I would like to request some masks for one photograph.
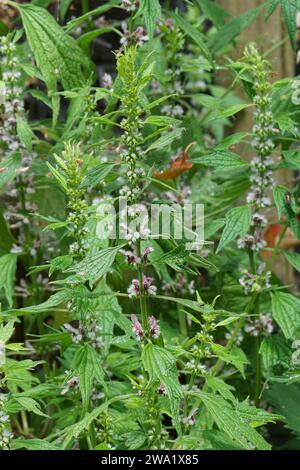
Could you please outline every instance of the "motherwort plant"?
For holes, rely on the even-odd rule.
[[[242,59],[234,62],[228,56],[240,33],[261,13],[265,18],[269,1],[234,19],[216,1],[162,2],[155,0],[113,0],[89,9],[88,2],[61,2],[58,23],[52,14],[57,2],[6,2],[8,17],[0,27],[1,76],[0,87],[0,202],[0,449],[180,450],[207,449],[267,449],[297,446],[299,430],[295,404],[299,400],[299,360],[300,302],[296,286],[289,286],[281,271],[274,273],[274,262],[280,254],[299,272],[299,255],[292,250],[299,242],[299,183],[297,173],[288,188],[276,184],[275,170],[299,170],[299,110],[293,100],[293,89],[289,77],[272,83],[271,65],[258,47],[249,44]],[[235,133],[232,126],[246,108],[253,111],[254,128]],[[188,243],[200,226],[197,205],[204,206],[205,226],[201,243]],[[280,2],[286,18],[294,17],[295,1],[272,2],[272,12]],[[283,421],[293,432],[276,425],[276,436],[270,422]],[[228,85],[218,79],[234,72],[234,80]],[[237,81],[245,87],[244,99],[236,89]],[[158,231],[151,235],[152,223],[160,220]],[[186,204],[194,210],[184,215]],[[296,27],[288,23],[290,36]],[[244,156],[251,151],[250,163]],[[274,148],[279,157],[273,161]]]

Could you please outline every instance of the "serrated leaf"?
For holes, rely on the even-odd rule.
[[[80,16],[69,21],[66,26],[66,31],[69,32],[94,16],[99,16],[101,15],[112,8],[117,5],[122,1],[120,0],[110,0],[110,1]]]
[[[20,154],[17,153],[9,156],[3,160],[0,164],[0,188],[11,181],[13,181],[17,174],[17,170],[20,166]]]
[[[284,254],[284,255],[290,264],[299,272],[300,272],[300,254],[299,254],[295,252],[289,252],[285,251]]]
[[[40,410],[40,406],[38,402],[32,398],[30,397],[26,397],[22,396],[22,397],[19,396],[14,399],[22,406],[24,410],[32,412],[37,415],[48,418],[50,417],[44,413]]]
[[[44,439],[39,439],[33,438],[27,439],[22,437],[18,437],[18,438],[12,440],[10,444],[10,448],[13,450],[25,449],[30,450],[60,450],[59,446],[55,446],[57,445],[51,443]]]
[[[245,104],[237,104],[230,107],[224,110],[218,110],[211,112],[205,120],[205,124],[206,123],[217,120],[223,120],[227,118],[231,117],[242,111],[244,109],[252,105],[243,103]]]
[[[285,197],[286,193],[289,191],[286,187],[279,185],[277,185],[274,189],[273,191],[274,201],[278,211],[278,217],[280,218],[283,213],[285,213],[286,208]]]
[[[160,0],[141,0],[140,9],[139,7],[138,13],[142,14],[144,16],[145,26],[146,24],[146,29],[150,37],[152,37],[156,26],[157,20],[161,19],[161,7],[159,1]]]
[[[59,80],[65,89],[70,89],[82,86],[85,81],[82,68],[89,66],[89,61],[75,41],[75,39],[68,35],[57,23],[50,13],[43,8],[30,4],[18,4],[18,7],[29,44],[39,68],[47,85],[48,89],[52,94],[56,89],[56,84]]]
[[[279,291],[272,293],[272,315],[276,322],[277,322],[286,338],[291,339],[293,338],[295,333],[300,326],[300,299],[291,294]]]
[[[160,149],[171,144],[174,140],[176,140],[180,138],[184,129],[182,128],[178,128],[174,130],[164,134],[149,146],[146,151],[147,152],[152,151],[150,150]]]
[[[13,242],[13,237],[8,226],[7,222],[4,217],[2,212],[0,209],[0,231],[1,235],[0,240],[0,255],[7,254],[7,252],[9,252]]]
[[[16,310],[12,310],[13,315],[24,315],[32,313],[41,312],[46,311],[55,307],[70,300],[74,296],[74,292],[70,290],[62,290],[57,292],[51,296],[44,302],[40,304],[35,305],[26,307]]]
[[[214,377],[209,377],[209,375],[206,379],[206,383],[211,390],[216,393],[218,392],[223,398],[229,401],[235,402],[235,398],[233,393],[234,389],[231,385],[227,384],[222,380],[220,378]]]
[[[291,350],[288,343],[284,337],[278,334],[276,335],[272,335],[264,338],[261,344],[260,349],[260,353],[262,357],[262,361],[265,369],[270,370],[279,364],[287,368],[290,364],[291,360]]]
[[[249,163],[245,161],[238,155],[234,153],[227,151],[221,151],[217,152],[214,152],[210,154],[204,155],[200,157],[193,158],[192,161],[194,163],[202,164],[206,166],[213,166],[216,170],[221,169],[236,169],[249,166]]]
[[[82,398],[82,402],[84,410],[88,410],[89,405],[91,397],[91,393],[93,388],[93,384],[94,380],[104,386],[105,385],[104,378],[104,372],[102,367],[100,358],[95,349],[89,345],[83,345],[76,353],[73,363],[73,367],[75,374],[79,376],[79,386]]]
[[[293,47],[294,49],[296,45],[296,30],[297,32],[296,18],[297,14],[300,10],[300,0],[280,0],[280,4],[281,6],[284,19],[287,26],[288,31],[291,43]]]
[[[206,408],[213,418],[220,430],[224,431],[227,435],[238,443],[244,448],[250,450],[254,448],[261,450],[270,450],[271,446],[264,440],[262,436],[245,421],[241,419],[241,417],[235,408],[228,402],[221,397],[203,392],[198,392],[198,393]]]
[[[221,239],[218,246],[217,253],[222,249],[229,243],[238,236],[243,237],[247,232],[249,228],[251,221],[251,208],[248,206],[241,206],[236,208],[231,209],[226,216],[225,226],[223,230]]]
[[[0,325],[0,342],[5,343],[8,341],[13,334],[14,332],[14,320],[10,320],[6,325]]]
[[[209,49],[206,44],[206,39],[204,35],[194,26],[183,17],[178,14],[174,12],[170,12],[170,15],[178,26],[181,29],[196,43],[205,57],[211,61],[211,54]]]
[[[20,116],[17,116],[17,132],[21,142],[26,148],[29,151],[33,150],[32,149],[32,140],[34,136],[34,134],[27,121]]]
[[[16,270],[17,258],[16,254],[7,254],[0,257],[0,293],[3,288],[7,300],[10,307],[13,303],[14,283]]]
[[[213,344],[212,347],[214,354],[223,361],[227,363],[232,364],[241,374],[244,379],[245,377],[244,367],[248,362],[248,360],[242,349],[237,347],[233,347],[229,350],[225,347],[219,344]]]
[[[101,250],[95,255],[89,255],[80,262],[73,266],[67,269],[66,272],[76,272],[76,276],[82,281],[87,280],[93,283],[109,271],[115,259],[116,255],[123,245],[118,245],[120,246],[105,248]]]
[[[64,270],[70,266],[73,260],[73,259],[72,255],[62,255],[64,256],[59,256],[50,261],[49,274],[50,277],[53,273],[54,272],[58,270]]]
[[[180,432],[179,415],[179,401],[183,395],[182,389],[179,383],[175,360],[171,353],[170,353],[165,349],[155,345],[148,343],[144,348],[142,352],[142,360],[144,368],[149,374],[150,381],[164,384],[169,400],[172,414],[177,431]]]
[[[28,92],[32,97],[42,102],[47,106],[52,109],[52,105],[51,101],[46,94],[42,91],[38,89],[29,89]]]
[[[226,47],[241,33],[253,22],[265,7],[265,4],[262,5],[247,11],[241,15],[237,16],[222,27],[213,35],[209,38],[208,46],[214,54],[218,52],[225,47]]]
[[[80,185],[81,186],[79,187],[84,189],[90,187],[92,188],[102,182],[115,166],[115,164],[101,163],[94,167],[89,170],[88,171],[85,175],[83,180]]]
[[[268,397],[272,404],[274,404],[276,410],[285,417],[286,425],[288,427],[299,435],[300,433],[300,414],[295,410],[298,410],[300,397],[300,384],[290,384],[290,385],[279,383],[273,383],[268,393]]]
[[[217,3],[210,0],[197,0],[198,6],[199,4],[200,9],[211,22],[218,28],[224,25],[224,22],[225,18],[229,16],[229,13],[221,6],[217,4]]]
[[[300,169],[300,153],[297,151],[284,151],[283,153],[284,161],[280,163],[280,168],[287,168],[291,169],[298,170]]]
[[[217,150],[224,150],[238,143],[250,134],[246,132],[237,132],[236,134],[230,135],[226,137],[214,147],[216,151]]]
[[[64,19],[67,12],[72,2],[72,0],[60,0],[59,7],[59,12],[61,20],[63,20]]]
[[[180,123],[180,119],[179,121],[178,119],[168,116],[151,115],[147,117],[144,122],[146,124],[154,125],[159,127],[175,125]]]
[[[103,341],[103,353],[105,357],[108,354],[110,345],[113,339],[114,325],[116,325],[124,331],[129,338],[132,334],[132,325],[130,320],[123,314],[122,309],[116,297],[112,295],[112,291],[103,278],[93,292],[100,295],[95,302],[95,310],[99,319],[99,323],[102,327]]]

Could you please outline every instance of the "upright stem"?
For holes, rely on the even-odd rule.
[[[148,312],[146,299],[144,294],[143,281],[143,273],[142,269],[140,265],[137,266],[139,285],[140,293],[139,297],[141,314],[142,320],[142,325],[145,332],[147,332],[148,328]],[[140,240],[138,240],[136,245],[138,257],[139,256],[140,258],[141,254],[141,247]]]
[[[261,338],[260,333],[259,335],[255,337],[255,377],[254,396],[255,406],[259,406],[260,396],[262,385],[262,372],[260,350]],[[255,304],[255,313],[259,319],[259,297],[258,295]]]

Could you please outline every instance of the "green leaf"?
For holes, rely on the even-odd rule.
[[[155,382],[164,384],[170,402],[171,410],[175,425],[178,432],[180,432],[179,415],[179,402],[183,395],[182,389],[178,379],[178,374],[176,368],[176,363],[171,353],[170,353],[165,349],[155,345],[148,343],[144,348],[142,352],[142,360],[144,368],[149,374],[150,382]]]
[[[48,89],[51,94],[56,90],[56,84],[59,80],[65,89],[70,89],[82,86],[85,82],[85,78],[83,74],[83,67],[89,67],[89,61],[75,41],[75,39],[68,35],[57,23],[50,13],[45,9],[29,4],[17,4],[19,10],[28,41],[35,58],[37,64],[47,85]]]
[[[169,116],[159,116],[151,115],[146,118],[144,122],[145,124],[149,124],[157,126],[169,126],[180,123],[180,120],[174,118]]]
[[[142,14],[144,16],[145,26],[146,24],[146,29],[150,37],[152,38],[156,25],[157,20],[161,18],[161,7],[159,1],[160,0],[141,0],[141,4],[138,13]]]
[[[6,325],[0,325],[0,341],[4,343],[5,343],[10,339],[14,332],[14,320],[10,320]]]
[[[200,104],[206,108],[214,110],[216,110],[222,107],[221,104],[222,103],[220,98],[202,93],[195,93],[197,94],[193,94],[193,100]]]
[[[282,416],[277,414],[272,413],[248,404],[246,400],[243,402],[237,402],[237,406],[236,408],[238,412],[241,419],[246,420],[252,427],[256,427],[261,426],[270,422],[275,422],[282,419]]]
[[[288,343],[285,338],[278,334],[263,338],[260,348],[260,353],[262,357],[262,361],[265,369],[270,370],[279,364],[287,368],[289,367],[291,360],[291,350]]]
[[[251,208],[247,205],[231,209],[226,216],[225,226],[222,233],[221,239],[218,246],[217,253],[218,253],[229,243],[239,235],[241,237],[245,236],[249,228],[251,221]]]
[[[59,5],[59,12],[61,20],[63,20],[64,19],[67,12],[73,0],[60,0]]]
[[[259,433],[248,424],[246,420],[243,420],[237,410],[228,402],[224,398],[203,392],[197,392],[204,404],[206,408],[216,423],[220,430],[224,431],[227,435],[241,445],[245,449],[252,450],[254,446],[257,450],[270,450],[271,446],[267,443]]]
[[[18,116],[17,117],[17,132],[21,142],[26,148],[29,151],[33,150],[32,149],[32,140],[34,136],[34,134],[28,123],[22,117]]]
[[[286,204],[286,214],[288,223],[292,231],[298,240],[300,239],[300,223],[298,217],[298,204],[296,201],[295,196],[289,193],[288,194],[288,195],[290,202]],[[296,210],[295,212],[293,211]]]
[[[296,46],[296,30],[297,32],[296,18],[297,14],[300,10],[300,0],[280,0],[280,4],[282,9],[284,19],[287,26],[288,31],[291,43],[294,49]]]
[[[121,35],[120,31],[115,28],[110,26],[106,26],[95,30],[89,31],[82,35],[77,39],[77,43],[85,50],[89,48],[91,42],[98,37],[104,34],[106,34],[112,32],[116,34]]]
[[[228,451],[239,450],[243,450],[243,448],[234,441],[228,437],[228,435],[223,432],[216,429],[212,429],[214,430],[205,430],[202,434],[204,438],[208,440],[214,450],[223,450]],[[199,447],[194,447],[197,448]]]
[[[181,29],[196,43],[205,57],[211,61],[211,55],[210,51],[205,42],[206,39],[204,35],[194,26],[184,18],[176,13],[174,12],[170,12],[170,15],[178,26]]]
[[[48,418],[50,417],[44,413],[40,410],[40,406],[38,402],[32,398],[23,396],[22,397],[18,396],[20,397],[15,397],[15,400],[21,405],[24,410],[32,412],[37,415]]]
[[[93,292],[99,295],[95,303],[95,310],[99,319],[99,323],[102,327],[103,341],[103,353],[105,357],[108,354],[110,346],[114,336],[114,325],[116,325],[124,331],[129,338],[132,334],[132,325],[130,320],[123,314],[122,309],[117,300],[116,296],[112,295],[112,291],[103,278]]]
[[[250,134],[246,132],[238,132],[231,135],[230,135],[226,137],[220,142],[215,146],[215,150],[224,150],[238,143]]]
[[[204,122],[206,123],[217,120],[222,119],[222,120],[233,116],[249,106],[253,106],[251,104],[247,104],[243,103],[245,104],[237,104],[230,107],[224,110],[218,110],[214,111],[208,115]]]
[[[98,407],[94,408],[92,412],[85,414],[84,418],[77,422],[73,425],[69,426],[65,429],[65,439],[63,445],[63,449],[65,449],[72,438],[76,438],[82,433],[87,430],[93,421],[102,413],[106,411],[111,404],[115,402],[119,403],[128,399],[128,395],[123,394],[112,398],[106,401]]]
[[[99,356],[94,348],[89,345],[84,345],[77,351],[74,358],[73,367],[75,372],[79,377],[79,385],[84,409],[87,410],[89,406],[94,380],[104,386],[105,385],[104,378],[104,372],[101,365],[101,361]]]
[[[215,152],[191,159],[195,163],[202,164],[206,166],[212,166],[217,169],[235,169],[243,167],[249,166],[248,162],[244,161],[240,156],[234,153],[227,151],[218,151],[220,152]]]
[[[16,269],[17,260],[17,256],[14,254],[7,254],[0,257],[0,292],[3,288],[6,298],[10,306],[12,305],[13,301],[14,285]]]
[[[107,248],[100,250],[100,252],[95,255],[89,255],[77,264],[67,269],[66,272],[76,272],[77,278],[81,280],[81,281],[88,280],[93,283],[109,271],[115,259],[116,255],[123,245],[119,245],[119,246]]]
[[[286,252],[288,251],[284,252],[284,255],[290,264],[299,272],[300,272],[300,254],[293,252]]]
[[[57,446],[49,442],[45,439],[39,439],[33,438],[27,439],[22,437],[18,437],[18,438],[12,440],[10,444],[10,448],[13,450],[25,449],[30,450],[60,450],[59,446]]]
[[[12,245],[13,241],[13,237],[8,227],[8,225],[5,219],[1,210],[0,211],[0,231],[1,235],[0,240],[0,255],[7,253],[10,249]]]
[[[229,13],[223,8],[215,2],[214,2],[210,0],[197,0],[197,2],[201,11],[203,11],[204,15],[218,28],[224,25],[224,22],[225,18],[229,16]]]
[[[209,377],[209,375],[206,379],[206,383],[209,388],[215,393],[217,393],[217,392],[225,399],[232,402],[235,402],[235,398],[233,393],[231,392],[234,391],[234,387],[225,383],[222,379],[215,377]]]
[[[80,188],[85,189],[89,187],[93,188],[94,187],[103,181],[105,178],[111,171],[115,166],[115,164],[101,163],[94,167],[89,170],[85,175],[83,180],[80,185]]]
[[[110,0],[110,1],[98,7],[93,10],[91,10],[81,16],[69,21],[66,27],[66,31],[69,32],[73,29],[79,26],[87,20],[88,20],[94,16],[99,16],[101,15],[115,6],[119,4],[120,4],[121,0]]]
[[[146,153],[152,150],[159,149],[160,149],[171,144],[174,140],[176,140],[180,138],[184,129],[182,128],[178,128],[174,130],[164,134],[154,142],[147,148]]]
[[[285,187],[280,185],[277,185],[274,189],[273,191],[274,201],[278,211],[278,217],[280,218],[282,214],[286,213],[286,206],[285,197],[288,192],[289,192],[288,188]]]
[[[83,118],[86,110],[87,105],[88,97],[90,93],[91,80],[87,80],[84,87],[80,88],[75,92],[62,92],[63,96],[70,99],[70,103],[68,109],[67,117],[67,121],[65,127],[65,132],[70,131],[75,124]]]
[[[237,347],[233,347],[229,350],[225,347],[219,344],[213,344],[212,347],[214,354],[223,361],[227,363],[232,364],[241,374],[244,379],[245,377],[244,366],[249,362],[246,356],[242,350]]]
[[[280,2],[280,0],[269,0],[268,12],[265,19],[266,19],[266,22],[272,14],[273,14]]]
[[[42,102],[47,106],[52,109],[52,105],[51,101],[46,94],[42,91],[38,89],[29,89],[28,92],[32,97]]]
[[[17,173],[17,170],[20,166],[20,154],[14,154],[10,156],[9,156],[3,160],[0,164],[0,188],[15,178]]]
[[[286,425],[288,427],[299,435],[300,433],[300,415],[298,412],[300,397],[300,384],[291,384],[273,383],[271,388],[268,392],[268,398],[270,399],[271,403],[275,405],[276,410],[285,417]]]
[[[265,2],[263,4],[257,7],[247,11],[241,15],[237,16],[222,27],[213,35],[209,38],[208,46],[214,54],[220,51],[225,47],[226,47],[241,33],[253,22],[265,7]]]
[[[294,338],[295,333],[300,326],[300,300],[291,294],[278,291],[272,294],[272,315],[276,322],[277,322],[286,338],[290,339]]]
[[[73,257],[70,255],[62,255],[64,256],[59,256],[50,261],[49,274],[50,277],[53,273],[54,272],[58,270],[63,270],[69,267],[71,264],[73,260]]]
[[[284,151],[283,153],[284,161],[280,163],[280,168],[285,168],[299,170],[300,168],[300,153],[297,151]]]
[[[55,307],[59,306],[59,305],[68,301],[74,296],[74,292],[70,289],[65,289],[67,290],[62,290],[57,292],[51,296],[44,302],[40,304],[26,307],[16,310],[11,311],[16,315],[21,315],[33,313],[46,311]]]
[[[158,295],[156,298],[159,299],[170,301],[177,303],[185,307],[201,313],[201,312],[205,311],[205,307],[203,303],[201,306],[201,304],[195,301],[189,299],[185,299],[177,297],[167,297]]]

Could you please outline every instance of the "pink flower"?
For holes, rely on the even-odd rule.
[[[136,296],[140,294],[140,290],[139,283],[138,279],[133,279],[131,284],[127,290],[128,293],[130,298]]]
[[[132,327],[133,331],[136,335],[138,339],[139,339],[143,338],[144,334],[144,332],[141,324],[138,320],[136,315],[134,314],[131,315]]]
[[[166,389],[164,385],[164,384],[161,383],[158,389],[157,388],[157,393],[161,395],[165,395],[166,393]]]
[[[150,254],[155,250],[151,247],[146,247],[142,255],[143,262],[144,260],[145,262],[149,260],[148,259],[149,254]]]
[[[157,287],[152,285],[154,278],[150,277],[148,277],[143,274],[143,285],[144,293],[150,295],[156,295]]]
[[[152,338],[157,339],[160,335],[160,328],[157,320],[154,316],[150,316],[148,319],[149,324],[150,328],[150,334]]]

